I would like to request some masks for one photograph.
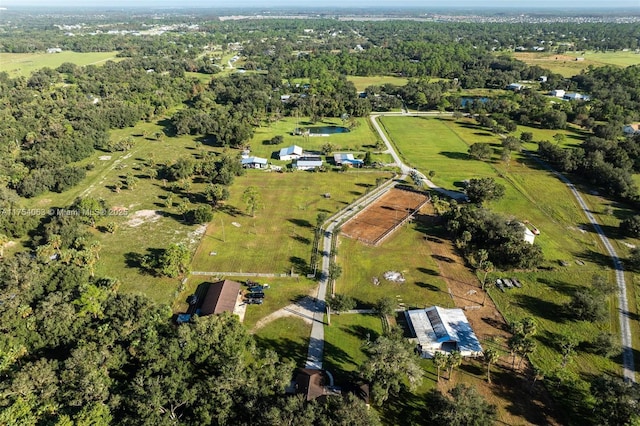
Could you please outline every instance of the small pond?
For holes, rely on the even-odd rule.
[[[461,97],[460,100],[461,107],[465,108],[469,104],[474,102],[475,101],[482,102],[480,103],[485,103],[489,101],[489,98],[485,97]]]
[[[340,126],[318,126],[320,127],[298,128],[294,131],[294,134],[302,134],[307,131],[310,135],[326,135],[344,133],[351,132],[348,128]]]

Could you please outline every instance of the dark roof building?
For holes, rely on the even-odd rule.
[[[295,380],[295,393],[305,395],[307,401],[313,400],[321,396],[326,395],[325,380],[325,375],[323,370],[311,369],[305,368],[299,370]]]
[[[219,314],[223,312],[233,312],[240,292],[241,284],[235,281],[229,280],[223,280],[211,284],[207,290],[199,309],[195,312],[201,316]]]

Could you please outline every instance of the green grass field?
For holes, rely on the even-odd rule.
[[[347,80],[353,82],[356,88],[356,90],[360,92],[365,90],[368,86],[382,86],[386,84],[391,84],[397,86],[402,86],[407,85],[408,79],[404,77],[390,76],[347,76]]]
[[[408,308],[430,306],[435,304],[447,307],[452,306],[452,301],[447,292],[446,284],[439,275],[439,270],[424,240],[424,234],[416,230],[416,224],[404,225],[378,247],[373,247],[345,237],[340,238],[338,249],[337,261],[343,269],[342,276],[336,281],[335,292],[353,297],[362,305],[369,306],[381,298],[391,296]],[[406,282],[396,283],[385,280],[382,275],[387,271],[398,271],[404,275]],[[373,277],[379,278],[379,285],[373,285]]]
[[[356,371],[367,358],[366,354],[363,350],[367,344],[375,341],[383,332],[381,316],[370,314],[331,314],[331,326],[325,327],[325,366],[334,376],[339,385],[347,385],[350,378],[349,373]]]
[[[471,143],[483,140],[497,144],[496,139],[468,121],[456,122],[452,119],[435,119],[396,117],[382,117],[381,122],[409,163],[423,172],[435,171],[434,183],[448,187],[465,178],[492,176],[506,186],[506,195],[502,200],[489,204],[491,209],[518,220],[529,220],[542,231],[535,241],[543,250],[550,271],[509,272],[526,283],[523,289],[504,293],[491,290],[496,302],[508,322],[527,316],[534,316],[540,324],[539,347],[533,357],[537,365],[550,369],[557,364],[559,354],[551,338],[570,329],[582,340],[590,340],[598,330],[618,330],[617,316],[612,315],[609,321],[599,324],[592,324],[563,319],[561,311],[562,304],[568,300],[573,290],[589,283],[593,273],[604,274],[614,279],[609,271],[610,263],[573,197],[565,186],[551,174],[523,156],[514,156],[509,165],[499,160],[497,152],[490,161],[482,162],[467,157],[466,150]],[[570,369],[587,374],[598,371],[615,371],[620,368],[615,362],[580,352]],[[566,261],[570,266],[560,266],[560,261]],[[498,271],[493,278],[501,276]]]
[[[580,51],[582,52],[567,52],[563,54],[556,54],[545,52],[536,53],[532,52],[518,52],[513,54],[514,57],[530,65],[536,65],[548,69],[565,77],[570,77],[578,74],[590,66],[597,67],[608,65],[614,65],[623,67],[640,64],[640,54],[630,51],[625,52],[621,51],[611,52]],[[577,57],[584,58],[584,60],[576,61]]]
[[[301,318],[287,317],[277,319],[259,330],[255,335],[256,343],[261,347],[273,350],[279,354],[282,359],[288,359],[293,361],[297,367],[304,367],[307,358],[308,344],[311,329],[311,325],[304,322]]]
[[[209,226],[192,262],[192,269],[204,271],[281,273],[297,272],[303,274],[308,273],[317,214],[321,212],[331,215],[362,195],[373,185],[378,177],[390,177],[389,172],[361,172],[355,169],[345,173],[335,172],[318,173],[301,171],[290,173],[282,173],[253,170],[238,178],[230,189],[231,197]],[[246,207],[242,200],[243,189],[249,186],[256,186],[261,197],[263,207],[252,217],[246,214]],[[328,192],[331,198],[323,197]]]
[[[69,51],[64,51],[60,53],[0,53],[0,72],[7,72],[11,78],[20,76],[27,77],[34,71],[41,68],[48,67],[54,69],[66,62],[73,63],[80,66],[91,65],[98,65],[110,60],[117,61],[123,58],[116,58],[117,52],[99,52],[81,53]]]

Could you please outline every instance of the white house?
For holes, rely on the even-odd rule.
[[[626,136],[632,136],[638,134],[640,134],[640,123],[634,123],[636,124],[631,124],[623,126],[623,131]]]
[[[303,152],[303,148],[295,145],[284,148],[282,148],[279,153],[279,159],[285,161],[297,159],[302,156]]]
[[[533,245],[535,240],[536,235],[527,227],[523,225],[524,227],[524,241],[528,242],[528,243]]]
[[[47,49],[47,53],[61,53],[62,51],[62,49],[57,47],[53,48],[49,48]]]
[[[408,325],[417,342],[417,348],[423,358],[432,358],[436,352],[446,352],[459,351],[463,357],[474,357],[482,355],[482,348],[462,309],[456,308],[448,309],[436,306],[427,308],[405,311]]]
[[[585,95],[583,95],[579,93],[566,93],[563,97],[563,99],[568,100],[581,100],[588,101],[589,99],[589,97]]]
[[[520,91],[524,89],[525,87],[524,85],[517,83],[511,83],[505,88],[508,90],[516,91]]]
[[[299,170],[312,170],[317,168],[323,166],[323,160],[319,157],[301,157],[296,160],[293,165],[293,168]]]
[[[254,168],[259,169],[268,167],[267,166],[267,159],[258,157],[247,157],[241,159],[241,163],[244,168]]]
[[[560,98],[563,98],[565,95],[565,90],[561,89],[555,89],[557,90],[552,90],[549,94],[552,96]]]
[[[340,166],[344,164],[347,164],[354,167],[360,167],[364,164],[363,160],[355,159],[352,153],[334,153],[334,161],[336,165]]]
[[[540,76],[538,79],[539,82],[543,83],[547,82],[548,78],[547,76]]]

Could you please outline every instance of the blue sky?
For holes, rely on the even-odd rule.
[[[604,2],[600,0],[538,0],[532,1],[504,0],[454,0],[450,1],[436,0],[321,0],[312,4],[316,7],[356,7],[360,8],[377,7],[391,7],[395,8],[410,7],[441,9],[449,7],[482,8],[498,7],[503,8],[517,8],[521,9],[544,8],[566,9],[597,8],[609,9],[614,8],[636,8],[640,10],[640,0],[612,0]],[[143,0],[0,0],[0,6],[5,7],[16,6],[42,6],[53,7],[58,6],[73,7],[87,7],[96,6],[108,8],[121,7],[220,7],[224,8],[245,7],[256,7],[260,8],[310,6],[311,4],[297,0]]]

